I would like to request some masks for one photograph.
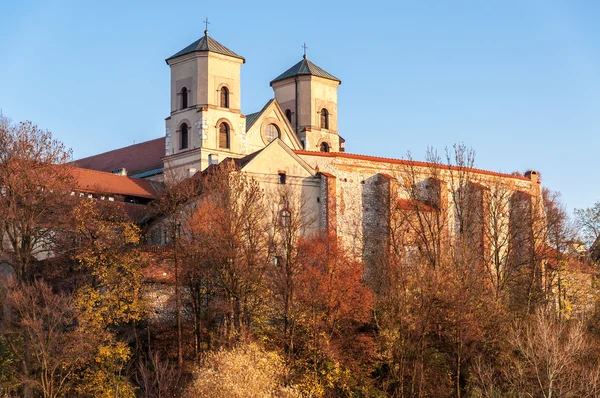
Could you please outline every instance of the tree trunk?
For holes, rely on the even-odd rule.
[[[181,368],[183,364],[182,347],[182,332],[181,309],[180,297],[179,280],[179,271],[177,243],[177,237],[174,243],[174,257],[175,279],[176,310],[177,334],[177,346],[178,364]]]

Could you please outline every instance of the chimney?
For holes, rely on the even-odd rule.
[[[525,177],[530,179],[533,183],[537,183],[540,181],[541,177],[537,171],[533,170],[529,170],[524,173]]]
[[[536,196],[541,196],[542,191],[541,190],[541,174],[538,172],[534,170],[529,170],[525,172],[525,177],[530,179],[531,181],[530,191],[531,195]]]

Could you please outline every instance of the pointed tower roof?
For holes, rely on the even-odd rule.
[[[241,59],[245,64],[245,58],[237,54],[221,44],[212,38],[208,36],[208,30],[205,30],[205,35],[196,41],[186,47],[180,51],[170,57],[166,59],[166,62],[177,57],[188,54],[194,52],[213,52],[237,58]]]
[[[276,82],[289,78],[302,75],[308,75],[315,76],[336,81],[341,84],[341,80],[327,72],[307,59],[305,54],[302,60],[293,66],[273,80],[271,81],[271,85]]]

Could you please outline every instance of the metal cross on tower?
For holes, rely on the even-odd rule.
[[[208,26],[210,23],[208,19],[208,18],[207,16],[203,22],[205,23],[205,34],[209,33],[208,32]]]
[[[302,47],[303,47],[304,53],[303,58],[307,59],[306,58],[307,56],[307,51],[306,51],[308,48],[305,42]]]

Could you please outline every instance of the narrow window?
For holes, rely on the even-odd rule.
[[[329,129],[329,112],[326,110],[328,109],[323,108],[321,111],[321,129]]]
[[[323,152],[330,152],[330,150],[329,146],[326,142],[322,142],[320,146],[320,151]]]
[[[220,148],[229,149],[230,147],[230,129],[227,123],[223,122],[222,122],[219,127],[219,146]]]
[[[305,141],[304,140],[300,140],[302,148],[303,149],[305,149],[306,148],[305,143]]]
[[[187,149],[188,147],[188,127],[186,123],[183,123],[181,126],[181,138],[180,149]]]
[[[286,117],[291,124],[292,121],[292,113],[290,109],[286,109],[285,114]]]
[[[220,107],[227,108],[229,108],[229,91],[227,87],[222,87],[220,90]]]
[[[181,91],[181,109],[186,109],[188,106],[188,91],[186,87],[183,87]]]
[[[282,172],[278,173],[278,184],[286,184],[286,173]]]
[[[271,142],[277,138],[280,138],[280,131],[278,127],[274,124],[270,124],[266,126],[265,133],[265,137],[269,143],[270,142]]]
[[[290,225],[291,219],[291,212],[285,209],[280,211],[280,222],[281,226],[286,227]]]

